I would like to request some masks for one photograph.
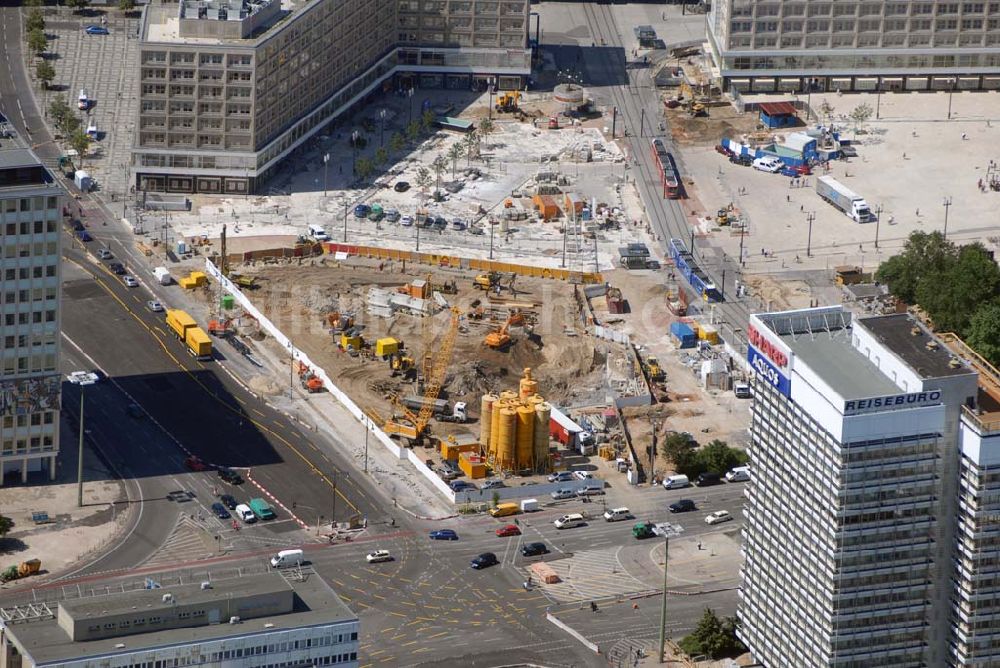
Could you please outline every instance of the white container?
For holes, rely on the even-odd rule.
[[[532,498],[530,499],[525,499],[521,500],[520,505],[522,512],[533,512],[539,510],[539,504],[537,499]]]
[[[157,281],[162,285],[169,285],[174,281],[170,273],[166,267],[157,267],[153,269],[153,274]]]

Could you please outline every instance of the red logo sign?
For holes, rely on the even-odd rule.
[[[783,368],[787,367],[788,359],[783,351],[757,331],[755,327],[752,326],[748,328],[748,337],[749,343],[776,365]]]

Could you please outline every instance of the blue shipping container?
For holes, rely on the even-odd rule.
[[[686,348],[695,347],[697,344],[697,336],[692,328],[686,324],[681,322],[673,322],[670,327],[671,333],[678,342],[679,347]]]

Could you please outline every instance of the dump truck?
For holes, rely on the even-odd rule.
[[[12,565],[0,572],[0,581],[7,582],[37,574],[40,570],[42,562],[38,559],[32,559],[21,562],[19,565]]]
[[[274,519],[276,515],[270,505],[263,498],[254,498],[249,501],[249,507],[259,519],[264,520]]]
[[[846,215],[859,223],[868,223],[874,219],[869,206],[865,200],[831,176],[821,176],[816,179],[816,191],[819,196],[840,210]]]
[[[651,381],[656,382],[663,382],[666,378],[666,374],[658,362],[657,358],[653,356],[648,356],[645,361],[645,365]]]
[[[193,318],[183,310],[175,309],[167,309],[165,323],[185,345],[190,353],[198,360],[212,360],[212,345],[210,337],[198,326]]]

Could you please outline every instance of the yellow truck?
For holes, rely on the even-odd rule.
[[[167,309],[166,314],[166,324],[185,345],[190,353],[198,360],[211,360],[213,355],[211,338],[196,324],[194,319],[184,311],[177,309]]]

